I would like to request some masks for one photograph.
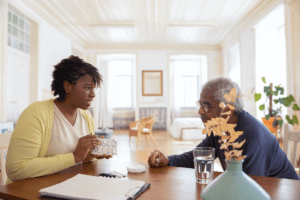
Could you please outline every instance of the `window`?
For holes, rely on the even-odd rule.
[[[287,88],[286,57],[285,31],[284,26],[285,23],[284,18],[284,5],[285,4],[281,3],[260,21],[255,27],[255,39],[256,69],[256,93],[263,93],[263,87],[267,85],[263,83],[261,78],[264,77],[266,78],[268,84],[273,83],[273,86],[281,84],[283,87]],[[267,99],[263,97],[261,100],[256,103],[256,115],[259,120],[264,116],[263,112],[259,110],[259,105],[263,104]],[[282,114],[284,117],[288,110],[284,107],[282,107]],[[273,105],[273,109],[276,109],[277,104]],[[287,95],[286,90],[284,95]]]
[[[8,35],[7,42],[8,46],[25,53],[29,54],[30,48],[30,23],[22,14],[18,14],[9,9],[8,12]]]
[[[228,74],[229,78],[235,82],[241,87],[241,81],[240,62],[240,55],[239,42],[236,42],[230,49],[229,47],[228,54],[228,62],[229,70]]]
[[[112,84],[111,88],[112,96],[112,100],[111,104],[113,108],[132,108],[132,92],[133,88],[132,86],[132,82],[133,76],[132,78],[133,70],[133,65],[132,61],[124,60],[117,60],[119,61],[114,60],[109,62],[110,76],[112,80],[111,81]]]
[[[195,107],[195,101],[199,99],[200,86],[201,80],[200,66],[200,62],[198,61],[175,61],[174,64],[174,72],[176,77],[175,85],[174,89],[177,90],[178,94],[177,97],[178,105],[182,108]]]

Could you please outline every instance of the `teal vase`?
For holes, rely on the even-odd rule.
[[[235,199],[237,200],[248,199],[271,200],[269,195],[262,187],[246,174],[242,170],[242,165],[243,161],[236,161],[232,160],[228,161],[226,159],[227,165],[227,170],[216,178],[210,184],[206,186],[204,190],[202,191],[201,196],[203,200],[231,200]]]

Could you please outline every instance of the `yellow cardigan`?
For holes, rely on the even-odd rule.
[[[73,153],[61,154],[50,157],[45,157],[50,141],[53,123],[54,111],[54,99],[50,100],[35,102],[23,111],[14,129],[10,142],[7,154],[6,165],[6,170],[8,178],[6,184],[16,181],[28,178],[32,178],[55,173],[75,165],[75,161]],[[94,134],[94,125],[93,120],[89,112],[84,110],[80,110],[88,124],[89,129],[89,133]]]

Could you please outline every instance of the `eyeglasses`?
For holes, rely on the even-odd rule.
[[[207,113],[209,111],[210,107],[210,105],[205,103],[203,104],[200,103],[200,100],[195,102],[198,110],[202,107],[205,113],[206,112]]]

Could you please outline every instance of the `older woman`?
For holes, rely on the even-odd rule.
[[[90,155],[90,149],[101,145],[94,133],[94,125],[92,117],[87,110],[95,96],[95,88],[100,86],[102,81],[102,77],[99,73],[97,68],[75,56],[71,56],[63,60],[54,67],[53,75],[52,90],[57,98],[45,101],[35,102],[23,111],[17,123],[13,132],[8,150],[6,164],[6,170],[8,177],[7,184],[14,181],[46,175],[52,174],[72,166],[78,163],[90,161],[94,157],[99,158],[111,158],[107,155],[101,156]]]

